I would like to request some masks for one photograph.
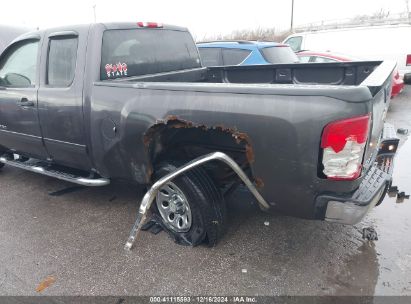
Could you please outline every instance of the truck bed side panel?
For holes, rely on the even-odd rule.
[[[163,87],[159,83],[154,89],[147,85],[140,84],[116,86],[99,83],[93,87],[91,130],[94,158],[100,172],[105,175],[123,179],[132,179],[140,183],[146,183],[147,171],[150,169],[142,136],[150,127],[172,116],[192,123],[196,125],[209,127],[222,126],[247,134],[250,139],[254,155],[252,166],[253,175],[260,180],[263,185],[260,191],[268,202],[284,211],[301,217],[314,218],[313,205],[317,194],[324,191],[345,192],[353,191],[358,185],[360,181],[345,183],[335,183],[318,177],[318,166],[321,134],[324,126],[331,121],[366,114],[369,110],[369,100],[349,102],[321,95],[321,89],[299,97],[297,85],[286,95],[269,94],[261,89],[264,94],[236,92],[236,86],[226,85],[225,89],[231,93],[214,92],[205,86],[202,90],[190,90],[189,85],[184,89],[184,84],[176,84],[174,91],[168,84]],[[365,97],[364,88],[348,87],[344,91],[352,90],[353,95]],[[110,127],[116,125],[117,134],[111,133]],[[260,90],[254,87],[252,91]]]

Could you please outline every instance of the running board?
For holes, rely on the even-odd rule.
[[[104,186],[110,184],[110,180],[106,178],[98,177],[85,177],[66,172],[59,170],[54,169],[46,164],[40,161],[31,159],[23,162],[18,160],[8,158],[4,156],[0,156],[0,162],[11,166],[33,172],[42,174],[47,176],[56,178],[62,180],[85,186]]]

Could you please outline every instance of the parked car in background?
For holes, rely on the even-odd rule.
[[[355,58],[350,56],[338,54],[333,54],[325,52],[302,51],[297,53],[297,55],[301,63],[322,63],[337,62],[341,62],[358,61],[363,59]],[[399,73],[398,69],[395,69],[392,81],[392,85],[391,98],[393,98],[403,91],[404,86],[404,82],[402,78]]]
[[[299,51],[301,52],[297,52],[297,54],[298,58],[301,63],[318,63],[339,62],[358,61],[362,61],[362,59],[352,57],[352,56],[341,54],[332,53],[326,52],[304,51]]]
[[[8,44],[17,37],[26,32],[28,32],[28,29],[13,27],[0,25],[0,54],[1,54]]]
[[[371,26],[333,29],[297,33],[289,36],[285,39],[283,43],[287,44],[296,52],[304,50],[314,50],[322,52],[341,53],[349,54],[363,58],[366,60],[393,60],[397,62],[397,66],[400,75],[404,77],[404,81],[407,83],[411,81],[411,40],[407,38],[411,36],[411,25],[406,24],[402,25]]]
[[[213,42],[205,42],[197,44],[200,54],[203,66],[221,66],[244,65],[276,64],[283,63],[294,63],[299,61],[297,57],[289,46],[283,44],[272,42],[246,41],[215,41]]]

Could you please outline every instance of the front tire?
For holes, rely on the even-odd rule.
[[[205,242],[210,246],[214,246],[221,238],[224,232],[226,223],[226,209],[224,200],[219,190],[204,169],[197,167],[174,179],[173,181],[166,184],[161,188],[156,198],[155,210],[158,217],[161,220],[163,228],[174,238],[175,242],[182,245],[195,246]],[[181,164],[177,162],[164,162],[158,165],[155,174],[157,179],[173,171]]]

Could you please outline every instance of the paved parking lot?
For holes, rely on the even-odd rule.
[[[115,184],[105,188],[87,188],[57,196],[48,194],[74,185],[9,167],[5,167],[0,174],[0,295],[37,295],[36,289],[47,295],[287,295],[411,295],[411,202],[406,200],[400,203],[389,197],[360,224],[353,227],[296,219],[279,215],[264,214],[253,205],[250,197],[239,193],[229,202],[230,222],[227,234],[216,248],[197,247],[193,248],[175,245],[164,232],[157,235],[142,232],[132,253],[124,252],[123,246],[132,225],[142,191],[127,185]],[[394,184],[407,193],[411,193],[411,142],[401,135],[402,145],[396,160]],[[404,93],[392,101],[387,120],[399,127],[411,129],[411,89],[409,86]],[[374,226],[380,238],[374,243],[366,243],[361,237],[362,227]]]

